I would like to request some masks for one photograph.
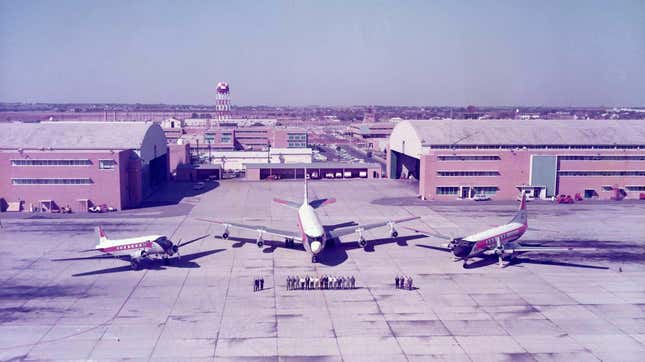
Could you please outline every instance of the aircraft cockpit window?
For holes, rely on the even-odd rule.
[[[319,237],[310,237],[309,240],[312,241],[317,241],[322,242],[323,238],[322,236],[317,236]]]

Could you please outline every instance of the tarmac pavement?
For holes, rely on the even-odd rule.
[[[347,243],[329,249],[317,265],[300,249],[282,249],[283,240],[268,240],[263,248],[256,247],[254,233],[233,231],[229,240],[220,239],[221,227],[195,219],[207,218],[257,224],[297,231],[295,211],[271,202],[273,197],[302,201],[302,181],[257,182],[226,180],[202,194],[188,196],[177,204],[96,216],[2,217],[0,271],[0,360],[227,360],[418,361],[435,360],[566,360],[641,361],[645,347],[645,229],[642,223],[645,203],[580,203],[568,206],[537,202],[528,204],[530,229],[522,240],[550,245],[589,246],[599,249],[580,253],[526,254],[518,262],[499,269],[494,258],[477,259],[466,269],[451,260],[451,255],[436,249],[442,241],[416,235],[400,227],[398,240],[387,238],[387,227],[366,232],[371,247],[359,249],[352,234],[342,240]],[[336,224],[351,221],[361,223],[417,215],[424,218],[409,224],[459,236],[509,221],[518,205],[514,203],[433,203],[416,200],[414,186],[390,180],[325,180],[310,182],[310,198],[335,197],[338,202],[318,210],[323,224]],[[99,222],[111,238],[165,233],[175,242],[213,234],[186,247],[180,259],[167,266],[159,261],[149,261],[141,271],[131,271],[128,262],[110,258],[58,262],[51,259],[90,256],[78,251],[95,246],[94,227]],[[353,290],[286,290],[287,275],[355,275],[358,287]],[[412,275],[415,290],[394,289],[395,275]],[[253,278],[265,277],[265,291],[252,292]]]

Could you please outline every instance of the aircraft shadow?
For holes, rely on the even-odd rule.
[[[450,252],[450,249],[438,246],[427,245],[423,244],[418,244],[415,246],[433,250],[445,252]]]
[[[183,255],[178,259],[172,257],[169,264],[165,265],[162,259],[142,259],[142,269],[157,270],[163,270],[169,268],[198,268],[201,266],[193,260],[200,258],[226,250],[227,249],[215,249]],[[116,273],[132,270],[130,264],[121,266],[97,270],[75,274],[71,275],[75,277]]]
[[[347,250],[362,249],[357,241],[341,243],[335,240],[334,245],[328,245],[322,253],[318,255],[317,263],[327,266],[334,266],[339,265],[348,259]],[[367,245],[365,251],[370,253],[375,251],[375,246],[393,243],[403,247],[408,246],[407,241],[426,237],[423,235],[410,235],[394,238],[390,237],[386,238],[369,240]],[[262,253],[272,253],[278,248],[286,248],[286,244],[282,241],[272,240],[263,240],[266,247],[262,249]],[[236,237],[231,236],[227,239],[236,242],[231,246],[238,249],[246,244],[256,244],[256,239]],[[291,247],[286,249],[305,251],[304,245],[297,243]],[[341,227],[348,226],[352,226],[353,223],[343,223]],[[221,238],[216,236],[220,240]]]
[[[609,267],[590,265],[557,261],[553,260],[546,260],[532,259],[524,257],[517,257],[512,260],[505,259],[504,263],[504,267],[522,267],[521,264],[527,264],[546,265],[566,267],[581,268],[591,269],[608,270]],[[465,266],[464,269],[475,269],[492,265],[497,264],[498,260],[497,255],[488,255],[484,256],[479,256],[480,259]]]

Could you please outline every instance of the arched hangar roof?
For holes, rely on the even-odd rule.
[[[24,123],[20,122],[6,123],[0,123],[0,149],[41,149],[64,150],[115,150],[132,149],[143,153],[150,149],[154,149],[156,144],[158,156],[165,153],[166,139],[163,131],[158,124],[143,122],[76,122],[50,121],[44,122]]]
[[[548,146],[589,145],[631,145],[645,147],[645,123],[641,120],[406,120],[398,123],[393,130],[390,139],[390,149],[409,155],[417,157],[424,152],[424,148],[430,148],[434,146],[461,146],[468,145],[477,146],[504,145],[533,146],[544,145]]]

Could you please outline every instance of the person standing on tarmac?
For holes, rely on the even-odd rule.
[[[355,278],[352,274],[351,279],[351,289],[355,289]]]
[[[399,275],[396,275],[395,280],[395,286],[398,290],[399,286],[399,279],[400,281]]]
[[[264,279],[262,276],[260,279],[260,290],[263,290],[264,288]]]
[[[254,286],[253,290],[255,293],[258,289],[259,284],[258,282],[258,278],[255,278],[254,281]]]

